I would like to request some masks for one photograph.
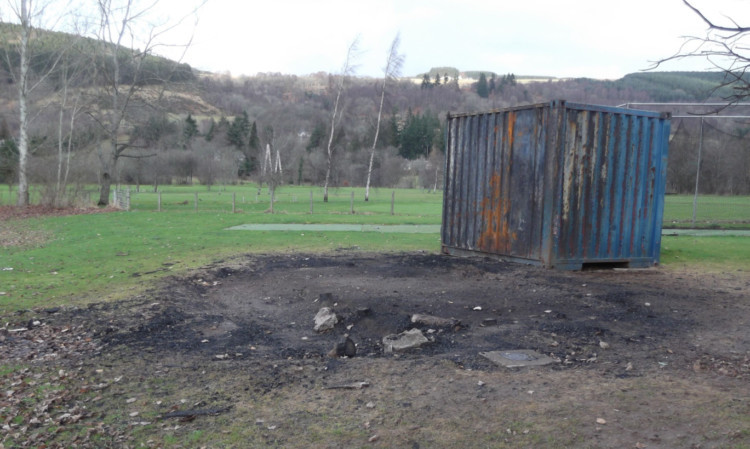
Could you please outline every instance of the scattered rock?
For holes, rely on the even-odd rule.
[[[498,323],[497,319],[495,318],[486,318],[482,320],[481,326],[486,327],[492,326],[496,326]]]
[[[384,350],[385,353],[391,353],[395,351],[403,351],[419,347],[430,342],[423,334],[421,330],[417,329],[412,329],[401,333],[402,334],[392,334],[383,338]]]
[[[354,342],[348,336],[334,345],[334,348],[327,354],[331,357],[352,357],[356,356],[356,346]]]
[[[600,340],[599,345],[602,349],[608,349],[610,346],[607,342],[601,341]]]
[[[331,308],[327,307],[324,307],[319,310],[314,319],[315,324],[314,329],[317,332],[325,332],[334,328],[334,327],[338,322],[338,318]]]
[[[455,326],[459,324],[459,320],[448,318],[444,318],[430,315],[418,314],[414,314],[411,318],[411,322],[415,324],[427,327],[434,328],[450,328]]]

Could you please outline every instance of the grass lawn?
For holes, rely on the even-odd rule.
[[[24,245],[0,248],[0,314],[20,309],[82,303],[125,297],[147,287],[151,281],[171,273],[180,273],[218,261],[240,256],[245,253],[359,251],[417,251],[438,252],[440,247],[439,234],[355,232],[227,231],[229,227],[250,223],[325,223],[386,225],[393,224],[439,225],[441,220],[441,194],[417,190],[373,189],[369,203],[363,201],[364,189],[332,189],[329,203],[322,202],[322,189],[306,187],[286,187],[279,190],[273,214],[269,213],[268,194],[265,188],[256,200],[257,188],[250,186],[229,186],[224,190],[216,187],[211,191],[200,189],[198,211],[194,208],[195,187],[172,187],[162,194],[162,212],[157,212],[157,195],[153,193],[138,193],[131,196],[131,211],[99,214],[41,218],[2,223],[19,235],[32,236]],[[750,237],[686,237],[663,238],[662,265],[666,267],[699,266],[714,270],[731,269],[750,270]],[[314,214],[309,214],[311,190],[314,198]],[[394,215],[391,215],[391,195],[395,195]],[[351,194],[353,190],[355,214],[351,214]],[[233,193],[237,213],[231,213]]]
[[[265,213],[267,205],[253,204],[254,209],[231,214],[231,202],[227,211],[218,211],[219,197],[227,197],[227,192],[216,192],[206,203],[213,201],[213,210],[176,209],[159,212],[140,207],[141,195],[144,202],[152,200],[143,193],[133,197],[134,211],[31,219],[4,224],[14,229],[18,234],[33,235],[28,244],[2,248],[0,267],[0,314],[20,309],[82,303],[132,295],[155,279],[247,253],[358,251],[439,251],[439,234],[378,233],[374,232],[274,232],[226,231],[229,227],[250,223],[350,223],[383,225],[394,224],[440,224],[441,195],[422,192],[396,191],[397,203],[394,216],[390,214],[391,190],[385,195],[373,195],[367,204],[360,196],[355,199],[355,215],[350,214],[350,196],[332,195],[328,204],[322,203],[322,194],[315,204],[315,214],[309,215],[309,189],[305,189],[307,204],[277,202],[274,214]],[[162,202],[177,203],[194,194],[178,192],[163,195]]]
[[[750,196],[734,196],[700,195],[696,207],[696,220],[695,227],[746,228],[750,228]],[[692,227],[693,203],[693,195],[669,195],[665,197],[664,227]]]

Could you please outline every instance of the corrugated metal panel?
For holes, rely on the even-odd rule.
[[[632,266],[646,266],[658,263],[669,129],[669,115],[555,101],[548,103],[477,114],[452,115],[448,117],[446,172],[442,241],[445,252],[475,251],[503,256],[513,259],[563,268],[578,268],[587,263],[622,263]]]

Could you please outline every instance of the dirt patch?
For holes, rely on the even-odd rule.
[[[80,416],[74,424],[50,421],[76,435],[79,448],[145,444],[151,447],[187,446],[244,447],[263,445],[281,447],[629,447],[741,447],[750,443],[750,384],[750,336],[748,332],[750,276],[744,272],[713,274],[651,270],[560,272],[485,259],[468,259],[425,254],[381,255],[254,255],[243,261],[208,268],[187,277],[171,279],[143,297],[84,308],[26,312],[6,318],[0,356],[27,365],[28,377],[53,378],[56,370],[75,370],[69,385],[74,393],[59,402],[58,415]],[[531,350],[555,359],[549,366],[511,370],[494,364],[479,353],[515,350]],[[418,327],[430,342],[416,349],[388,354],[384,350],[383,337]],[[3,411],[10,432],[4,442],[10,448],[35,429],[17,417],[33,415],[17,404]],[[313,332],[313,318],[323,306],[332,309],[339,318],[332,331]],[[356,357],[336,358],[328,355],[347,335],[356,345]],[[444,319],[439,327],[412,323],[414,313]],[[13,386],[11,398],[31,393]],[[18,371],[7,375],[8,382],[18,382]],[[72,437],[59,436],[55,441],[70,442]]]

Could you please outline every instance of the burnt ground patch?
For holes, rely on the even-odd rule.
[[[137,298],[85,307],[26,311],[7,317],[0,336],[0,357],[29,365],[31,374],[12,375],[4,391],[17,401],[20,416],[32,416],[38,405],[23,411],[22,405],[35,395],[33,376],[49,376],[55,383],[70,382],[69,394],[45,409],[51,425],[61,426],[54,416],[74,415],[81,433],[100,425],[109,440],[74,440],[79,447],[123,447],[130,437],[144,443],[170,435],[182,435],[189,446],[189,431],[198,431],[202,420],[221,430],[210,438],[239,433],[250,440],[218,447],[247,447],[247,441],[278,447],[356,447],[368,443],[375,427],[388,447],[546,447],[611,447],[677,447],[717,447],[748,442],[750,436],[730,429],[742,427],[750,402],[745,393],[750,376],[749,279],[744,273],[697,273],[659,269],[561,272],[481,258],[461,258],[430,254],[259,255],[213,265],[185,276],[170,278]],[[554,358],[553,365],[525,370],[507,370],[480,356],[480,352],[529,349]],[[385,354],[382,338],[418,327],[432,342],[404,353]],[[227,419],[201,414],[175,426],[151,424],[172,411],[188,412],[192,409],[227,413]],[[313,318],[322,307],[330,307],[340,319],[333,329],[320,333],[313,331]],[[593,418],[610,413],[618,409],[621,429],[605,435]],[[328,354],[346,335],[356,343],[356,357],[331,358]],[[448,327],[411,323],[413,313],[453,320]],[[45,434],[40,426],[35,439],[19,433],[22,425],[13,424],[20,437],[6,441],[38,443]],[[323,428],[336,423],[321,441],[311,437],[306,427]],[[18,384],[30,395],[22,399]],[[350,391],[364,381],[369,387]],[[568,428],[568,416],[577,424]]]
[[[186,356],[203,357],[305,359],[325,356],[337,342],[348,335],[357,345],[359,356],[384,357],[382,337],[419,326],[433,342],[402,356],[435,357],[450,360],[473,360],[477,352],[505,349],[531,349],[560,359],[560,367],[596,367],[596,362],[646,361],[653,349],[676,346],[687,340],[696,327],[695,314],[684,311],[702,305],[708,293],[694,290],[693,286],[663,285],[669,281],[664,273],[636,271],[565,273],[482,258],[460,258],[428,254],[406,254],[390,256],[348,255],[332,256],[298,255],[251,257],[242,263],[208,269],[184,278],[173,279],[144,300],[94,307],[99,316],[97,332],[106,346],[124,346],[139,350],[177,352]],[[453,319],[460,324],[449,329],[430,329],[410,323],[410,316],[418,313]],[[331,307],[340,318],[334,329],[320,334],[313,331],[313,317],[321,307]]]

